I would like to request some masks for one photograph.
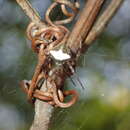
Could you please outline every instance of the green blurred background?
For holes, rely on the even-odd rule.
[[[105,30],[98,40],[96,40],[92,47],[90,47],[87,53],[80,58],[79,62],[79,66],[77,68],[77,74],[73,76],[73,81],[77,84],[75,87],[69,79],[67,80],[66,85],[69,89],[74,88],[80,93],[80,97],[79,101],[75,105],[70,108],[66,109],[57,108],[54,113],[52,121],[50,130],[118,130],[130,130],[130,50],[130,14],[129,16],[130,9],[130,0],[125,0],[125,1],[121,8]],[[30,47],[30,42],[26,38],[25,31],[29,21],[28,17],[26,16],[17,4],[15,0],[0,0],[0,130],[28,130],[33,120],[34,113],[34,109],[26,100],[26,96],[22,91],[19,86],[19,82],[24,79],[30,80],[32,76],[37,60],[36,56],[33,52]],[[38,10],[43,18],[46,8],[51,4],[51,0],[30,0],[33,6]],[[83,90],[77,80],[77,75],[86,89]],[[85,0],[80,0],[82,6],[84,4]]]

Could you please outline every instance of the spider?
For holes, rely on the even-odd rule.
[[[37,14],[29,4],[29,2],[25,1],[24,6],[26,3],[26,5],[33,13],[33,15],[36,14],[31,20],[31,23],[28,25],[27,30],[27,35],[28,39],[32,41],[32,47],[33,51],[37,53],[38,57],[38,63],[35,70],[33,77],[31,81],[27,81],[25,80],[21,82],[21,86],[24,91],[28,96],[28,101],[32,103],[33,102],[35,101],[35,98],[45,101],[52,105],[65,108],[69,107],[75,103],[78,97],[78,93],[74,90],[63,91],[62,89],[63,89],[61,85],[63,81],[58,81],[55,76],[59,74],[64,80],[64,75],[60,75],[60,71],[66,71],[68,77],[74,73],[72,71],[73,65],[71,64],[73,60],[71,59],[71,55],[66,53],[63,53],[68,56],[67,59],[61,59],[62,62],[58,63],[56,58],[54,55],[55,50],[57,49],[61,50],[65,45],[67,39],[69,35],[69,31],[65,26],[61,25],[64,24],[71,22],[74,18],[78,10],[79,6],[76,0],[72,4],[70,1],[64,0],[56,0],[48,9],[45,16],[46,21],[47,25],[45,27],[45,23],[42,22]],[[65,16],[69,17],[65,19],[64,20],[52,21],[50,18],[50,14],[52,11],[57,5],[61,5],[61,10]],[[45,83],[46,81],[46,87],[48,84],[53,87],[51,87],[45,92],[41,91],[40,89],[43,84],[43,79]],[[68,102],[64,104],[64,98],[69,95],[73,95],[72,99]],[[63,65],[67,66],[67,71],[65,70],[61,70],[61,66],[63,66]],[[66,8],[66,6],[72,9],[72,12],[69,12]],[[23,8],[24,8],[22,4],[21,6]],[[59,83],[60,85],[57,84]]]

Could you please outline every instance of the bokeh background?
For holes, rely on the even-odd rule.
[[[129,16],[130,8],[130,0],[125,0],[122,6],[116,15],[102,34],[89,49],[87,53],[80,58],[76,74],[72,77],[76,85],[75,87],[69,79],[67,80],[66,85],[69,89],[73,88],[77,89],[80,94],[80,98],[78,102],[72,107],[67,109],[63,109],[59,108],[55,110],[52,121],[50,130],[109,130],[130,130],[130,14]],[[24,14],[20,7],[17,5],[15,0],[0,0],[0,130],[28,130],[33,120],[34,113],[34,109],[26,100],[26,96],[22,91],[19,86],[19,82],[24,79],[30,80],[32,76],[37,60],[36,56],[33,52],[30,47],[30,42],[26,38],[25,31],[29,21],[28,17]],[[40,15],[44,18],[45,11],[52,1],[50,0],[30,0],[33,6],[39,11]],[[77,77],[79,78],[85,88],[83,90],[77,79]],[[82,6],[84,4],[85,0],[80,0]]]

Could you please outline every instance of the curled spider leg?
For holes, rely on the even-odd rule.
[[[103,13],[102,15],[101,13],[101,15],[95,24],[92,28],[88,35],[84,41],[84,44],[88,46],[102,33],[105,27],[105,25],[106,27],[108,23],[116,12],[124,0],[112,0],[111,2]]]

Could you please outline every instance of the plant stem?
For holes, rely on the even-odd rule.
[[[124,0],[112,0],[110,4],[107,8],[99,18],[95,24],[92,28],[90,32],[83,43],[84,44],[88,47],[90,45],[91,45],[94,40],[102,33],[104,29],[110,21],[111,19],[117,11]]]
[[[28,17],[30,18],[31,22],[42,25],[42,26],[46,26],[44,22],[41,22],[41,19],[37,11],[33,8],[32,7],[28,0],[16,0],[19,5]]]
[[[80,15],[80,16],[73,29],[71,33],[69,38],[68,39],[67,43],[68,47],[72,50],[73,53],[77,54],[78,51],[81,50],[82,46],[82,41],[85,39],[91,28],[94,23],[95,20],[99,12],[104,1],[105,0],[88,0],[83,10]]]
[[[35,114],[33,123],[30,129],[31,130],[48,130],[50,122],[51,117],[54,109],[52,108],[54,107],[45,102],[38,100],[36,100],[35,105]],[[45,81],[41,89],[43,91],[45,91],[45,88],[50,86],[48,85],[47,87]]]

